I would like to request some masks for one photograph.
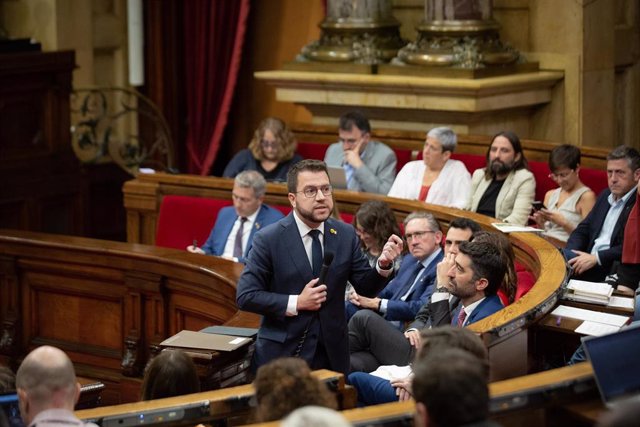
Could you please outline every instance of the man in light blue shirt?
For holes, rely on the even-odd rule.
[[[564,250],[564,254],[574,272],[573,277],[583,280],[598,282],[603,282],[615,262],[621,260],[625,225],[630,211],[635,203],[637,193],[635,188],[640,178],[640,153],[633,148],[624,145],[616,148],[607,156],[608,189],[603,191],[598,197],[592,210],[571,234]]]

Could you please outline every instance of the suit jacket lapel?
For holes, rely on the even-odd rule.
[[[334,254],[334,261],[337,254],[338,244],[338,240],[341,236],[338,235],[338,229],[334,225],[334,220],[330,218],[325,222],[324,229],[324,253],[331,252]],[[343,238],[346,236],[342,236]]]
[[[313,275],[312,268],[309,262],[300,234],[299,230],[296,224],[292,213],[279,223],[283,228],[281,239],[288,243],[290,251],[288,251],[290,259],[297,269],[299,274],[303,279],[305,284],[311,280]]]
[[[266,210],[265,206],[261,205],[257,216],[252,228],[250,232],[248,243],[245,249],[244,256],[246,258],[250,249],[252,245],[252,240],[254,235],[258,230],[262,228],[262,224]]]

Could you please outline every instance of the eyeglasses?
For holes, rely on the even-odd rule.
[[[574,172],[573,168],[571,171],[555,174],[557,173],[552,173],[548,175],[549,177],[550,178],[554,180],[560,179],[564,179],[566,178]]]
[[[262,139],[260,142],[262,148],[277,148],[279,144],[278,145],[278,141],[270,141]]]
[[[317,187],[307,187],[300,191],[295,192],[296,194],[299,193],[303,193],[305,197],[310,198],[315,198],[317,195],[318,191],[321,191],[324,196],[330,196],[332,193],[332,189],[331,185],[323,185],[325,186]]]
[[[409,233],[405,234],[405,237],[407,241],[411,241],[414,238],[421,238],[425,235],[429,233],[434,233],[435,235],[435,231],[427,230],[425,231],[417,231],[413,233]]]

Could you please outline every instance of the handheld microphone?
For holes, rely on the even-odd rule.
[[[334,253],[332,252],[325,252],[324,257],[319,276],[318,284],[324,284],[325,282],[329,267],[332,262],[334,258]]]

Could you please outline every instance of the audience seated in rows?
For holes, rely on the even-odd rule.
[[[16,374],[16,384],[22,417],[25,425],[30,426],[64,427],[75,426],[81,426],[96,427],[96,424],[83,422],[76,417],[73,412],[80,394],[80,385],[77,381],[72,362],[64,352],[57,348],[49,346],[41,346],[32,351],[22,362]]]
[[[564,144],[553,149],[549,155],[549,167],[552,172],[550,176],[560,187],[549,191],[545,195],[542,209],[537,210],[533,213],[532,218],[540,228],[544,229],[543,235],[551,237],[564,242],[568,240],[570,234],[589,213],[593,207],[596,197],[595,193],[582,183],[579,176],[581,151],[576,146]]]
[[[425,201],[427,203],[464,209],[469,198],[471,182],[470,175],[462,161],[450,159],[456,147],[457,141],[456,135],[451,129],[444,127],[438,127],[430,130],[427,134],[423,150],[423,159],[407,163],[398,174],[387,196]]]
[[[337,405],[336,399],[324,383],[312,376],[309,367],[305,361],[299,358],[278,358],[262,366],[258,369],[254,384],[257,407],[255,416],[257,422],[267,422],[281,419],[296,409],[304,406],[313,405],[336,409]]]
[[[401,266],[396,276],[376,297],[372,298],[358,295],[355,291],[351,292],[346,303],[346,310],[347,322],[358,310],[367,309],[376,312],[399,329],[403,327],[405,321],[412,321],[419,310],[429,298],[433,291],[436,274],[436,267],[443,257],[440,245],[442,238],[442,233],[438,222],[433,215],[424,211],[419,211],[409,214],[404,221],[404,227],[409,253],[403,257]]]
[[[514,224],[525,225],[528,220],[535,192],[535,180],[533,175],[527,168],[527,162],[518,136],[511,132],[505,131],[495,135],[486,155],[486,167],[475,171],[472,176],[470,198],[466,208],[478,213],[497,218],[502,221]]]
[[[249,170],[239,173],[235,178],[232,193],[233,206],[224,207],[219,212],[214,226],[205,244],[200,248],[194,245],[187,246],[188,252],[221,256],[243,262],[250,250],[255,232],[263,227],[276,222],[284,216],[281,212],[263,203],[266,186],[265,178],[257,172]]]
[[[281,427],[348,427],[352,425],[344,416],[335,410],[319,406],[310,405],[295,410],[282,420],[280,424]]]
[[[352,111],[341,115],[339,122],[339,135],[340,141],[329,146],[325,154],[324,160],[328,167],[344,168],[348,189],[358,191],[383,194],[387,194],[395,178],[397,161],[395,153],[386,145],[380,142],[370,140],[371,127],[367,118],[360,111]]]
[[[200,391],[200,384],[195,365],[190,356],[180,350],[164,350],[155,357],[151,361],[146,368],[141,389],[141,399],[142,401],[178,396],[188,394],[196,393]]]
[[[506,266],[497,249],[486,243],[476,243],[463,241],[459,246],[457,255],[450,250],[438,267],[438,277],[442,269],[447,271],[448,284],[437,283],[437,291],[431,296],[433,301],[437,294],[441,294],[436,302],[427,302],[404,333],[390,325],[374,312],[367,310],[362,310],[354,315],[348,325],[351,371],[371,372],[381,365],[408,365],[419,345],[419,331],[426,327],[444,324],[442,320],[449,311],[449,292],[445,292],[450,286],[455,297],[451,302],[452,309],[460,311],[460,306],[464,306],[467,319],[463,319],[463,327],[490,315],[502,308],[499,298],[495,294],[505,274]],[[453,318],[458,320],[457,312],[454,312]],[[466,238],[472,238],[470,229]],[[447,237],[452,233],[450,227]],[[438,310],[434,313],[434,304]],[[485,251],[479,256],[480,250]]]
[[[291,166],[301,160],[301,156],[296,153],[297,143],[293,134],[280,118],[270,117],[263,120],[255,131],[252,139],[247,149],[243,149],[235,155],[225,168],[223,177],[235,178],[242,171],[253,170],[258,172],[269,182],[286,182],[287,173]]]
[[[431,352],[424,358],[417,361],[414,367],[413,392],[416,404],[415,427],[439,426],[456,427],[495,427],[499,425],[489,420],[488,362],[479,358],[464,350],[456,348],[452,348],[439,352]]]
[[[565,257],[573,270],[573,277],[583,280],[598,282],[604,281],[605,277],[610,273],[615,263],[621,261],[626,222],[630,212],[635,203],[637,192],[635,188],[640,178],[640,153],[633,148],[622,145],[612,150],[607,157],[608,188],[599,195],[592,210],[570,235],[564,253]]]
[[[410,365],[402,368],[382,366],[372,373],[354,372],[348,376],[348,382],[356,388],[359,407],[406,400],[412,398],[412,389],[411,385],[413,376]],[[458,348],[468,351],[481,360],[487,360],[488,354],[486,347],[477,335],[469,330],[448,325],[444,325],[436,328],[420,330],[419,348],[417,348],[414,362],[435,352],[440,352],[448,348]]]

